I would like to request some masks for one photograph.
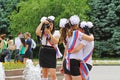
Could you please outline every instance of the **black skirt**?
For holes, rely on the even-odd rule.
[[[75,59],[70,59],[70,71],[66,69],[66,58],[63,63],[64,73],[67,74],[74,76],[78,76],[81,75],[80,72],[80,61]],[[89,70],[90,71],[92,67],[91,65],[86,63],[87,66]]]
[[[39,57],[39,63],[41,67],[46,68],[56,68],[56,51],[53,47],[49,46],[42,46],[40,50]]]

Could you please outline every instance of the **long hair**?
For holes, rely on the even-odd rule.
[[[61,28],[60,31],[61,35],[59,41],[61,43],[65,42],[64,43],[66,44],[67,43],[66,40],[66,30],[68,29],[64,28]]]
[[[60,43],[64,42],[66,44],[67,43],[66,38],[68,36],[68,32],[70,28],[70,24],[68,23],[66,23],[64,28],[60,29],[61,34],[60,39]]]

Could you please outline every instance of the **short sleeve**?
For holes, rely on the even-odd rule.
[[[78,32],[78,39],[81,40],[82,40],[83,33],[79,31]]]
[[[55,37],[60,38],[60,34],[59,30],[56,30],[53,35]]]
[[[85,46],[86,46],[88,41],[84,40],[83,39],[80,43],[84,45]]]

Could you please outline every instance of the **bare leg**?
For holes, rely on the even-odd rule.
[[[82,77],[80,76],[72,76],[72,80],[82,80]]]
[[[56,69],[52,68],[51,68],[49,70],[51,78],[51,80],[57,80],[56,73]]]
[[[65,74],[64,73],[65,80],[72,80],[72,79],[71,75]]]
[[[28,58],[24,58],[24,62],[25,64]]]
[[[42,78],[48,78],[48,68],[42,68]]]

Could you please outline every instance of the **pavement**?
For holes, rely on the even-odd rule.
[[[120,66],[115,66],[117,65],[113,66],[93,66],[93,68],[90,73],[90,80],[120,80]]]
[[[90,72],[90,80],[120,80],[120,60],[93,60],[93,65],[94,65],[91,71]],[[62,80],[63,76],[60,77],[59,75],[58,80]]]
[[[120,60],[93,60],[93,65],[94,65],[91,71],[90,72],[90,80],[120,80]],[[8,72],[10,71],[6,72],[8,76],[6,76],[6,80],[22,80],[22,75],[23,77],[22,72],[22,70],[18,71],[20,70],[16,71],[12,71],[12,73]],[[64,76],[59,71],[59,69],[62,63],[63,62],[59,61],[57,63],[57,74],[56,72],[58,80],[62,80]]]
[[[120,66],[93,66],[93,68],[90,73],[90,80],[120,80]],[[59,76],[57,76],[58,78],[58,80],[62,80],[63,79],[63,75]]]

